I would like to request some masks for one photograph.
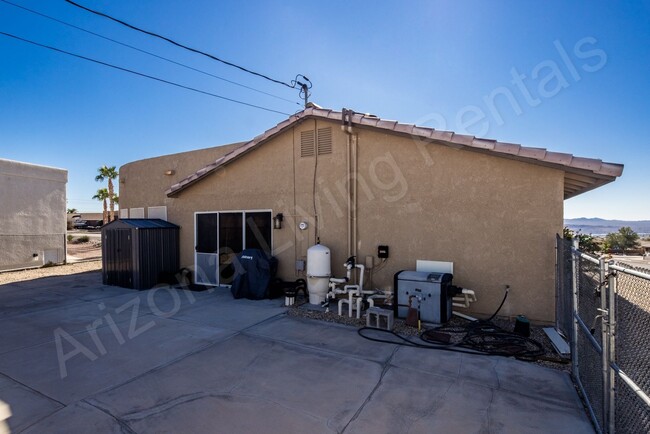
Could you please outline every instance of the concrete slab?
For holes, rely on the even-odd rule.
[[[11,433],[20,432],[28,426],[60,409],[62,405],[54,400],[50,399],[35,391],[30,389],[3,375],[0,375],[0,407],[6,407],[10,415],[6,421]],[[0,428],[4,417],[3,415],[0,419]]]
[[[563,399],[555,399],[555,402],[551,402],[547,399],[542,400],[506,391],[496,390],[490,410],[490,431],[495,432],[516,432],[537,433],[541,434],[548,433],[585,434],[594,432],[593,428],[582,409],[578,410],[573,406],[567,405]]]
[[[233,330],[242,330],[257,324],[263,321],[286,312],[286,308],[281,306],[277,307],[258,307],[248,304],[241,304],[223,303],[218,300],[209,303],[197,302],[190,306],[181,308],[177,314],[173,315],[174,319],[205,325]]]
[[[9,318],[17,315],[50,309],[54,309],[66,306],[72,303],[81,303],[84,301],[64,296],[63,295],[42,288],[20,288],[22,289],[3,292],[0,298],[0,318]]]
[[[107,434],[125,434],[124,425],[116,419],[102,411],[84,402],[76,402],[54,413],[31,426],[22,433],[27,434],[43,434],[41,433],[56,434],[86,433]]]
[[[391,368],[385,374],[378,388],[374,392],[365,406],[350,424],[346,432],[353,433],[382,432],[391,433],[408,432],[413,422],[433,413],[442,404],[442,399],[454,384],[454,380],[441,376],[399,368]]]
[[[107,432],[150,433],[209,432],[486,432],[592,432],[591,425],[566,374],[516,360],[409,348],[367,341],[358,336],[355,328],[285,316],[281,300],[234,300],[224,288],[194,293],[159,288],[145,292],[102,286],[100,273],[83,274],[0,286],[0,412],[4,401],[14,414],[8,419],[11,432]],[[59,330],[60,351],[70,357],[65,364],[68,376],[61,378],[54,332],[57,328],[68,333],[65,339]]]
[[[67,404],[109,387],[114,386],[228,336],[232,332],[199,326],[147,315],[134,322],[128,321],[97,329],[94,336],[87,332],[59,339],[62,358],[58,358],[57,343],[53,342],[4,354],[0,361],[0,371],[38,391],[61,402]],[[102,320],[109,322],[106,316]]]
[[[273,402],[254,397],[247,397],[224,395],[208,395],[180,403],[165,411],[160,412],[145,419],[128,422],[134,432],[144,434],[175,433],[263,433],[268,434],[305,433],[315,433],[332,432],[325,429],[323,422],[307,415]]]
[[[263,353],[268,351],[275,344],[271,342],[247,337],[240,335],[223,341],[166,366],[157,369],[130,381],[118,387],[90,396],[88,400],[95,405],[108,410],[119,418],[133,417],[145,413],[154,413],[156,408],[165,408],[170,402],[174,402],[181,397],[197,396],[204,392],[219,394],[227,393],[239,383],[250,365]]]
[[[208,396],[256,398],[260,402],[271,402],[320,422],[322,429],[340,431],[357,409],[361,406],[380,378],[382,366],[376,363],[349,358],[344,358],[251,336],[240,335],[187,357],[180,361],[145,375],[115,389],[95,395],[89,401],[128,422],[154,417],[161,412],[194,399]]]
[[[245,333],[270,338],[276,340],[348,356],[354,356],[383,363],[388,359],[395,349],[396,345],[378,343],[366,340],[358,336],[356,328],[333,323],[324,323],[305,319],[285,317],[275,321],[250,328]]]
[[[366,399],[380,380],[383,368],[382,364],[353,357],[344,357],[320,351],[309,351],[291,344],[273,346],[270,351],[263,353],[250,368],[239,384],[231,392],[236,395],[253,396],[276,403],[300,413],[318,417],[326,423],[327,428],[340,433],[355,413],[364,403]]]
[[[568,373],[539,366],[529,363],[498,357],[498,363],[495,367],[500,389],[513,392],[541,401],[545,400],[554,403],[561,403],[567,407],[583,409],[577,394],[567,394],[566,390],[574,387]]]
[[[36,345],[54,341],[55,337],[54,331],[60,328],[73,335],[82,331],[103,315],[95,303],[78,303],[63,306],[59,309],[28,313],[7,318],[0,319],[0,341],[2,345],[0,349],[1,354]],[[124,312],[113,316],[118,323],[130,319],[130,312]]]

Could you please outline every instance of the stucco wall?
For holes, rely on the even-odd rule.
[[[375,256],[379,244],[390,245],[390,260],[372,276],[374,285],[381,288],[392,287],[394,273],[403,269],[414,269],[416,259],[454,261],[454,283],[477,291],[479,301],[472,310],[478,314],[490,314],[500,303],[506,283],[511,287],[510,296],[501,313],[505,315],[527,314],[532,320],[553,321],[554,309],[554,235],[562,229],[563,197],[563,171],[431,143],[418,143],[409,137],[380,133],[375,130],[355,128],[358,138],[358,259],[364,262],[366,255]],[[346,137],[337,122],[308,119],[172,198],[160,194],[173,183],[149,187],[136,177],[162,170],[164,165],[157,159],[131,163],[120,170],[126,178],[120,189],[121,207],[135,207],[165,204],[168,208],[168,219],[181,226],[181,264],[192,267],[194,251],[194,211],[269,209],[285,216],[284,229],[273,231],[273,245],[280,262],[280,278],[296,279],[295,259],[305,257],[307,248],[315,242],[313,197],[315,157],[300,157],[300,135],[302,131],[331,126],[333,135],[333,154],[318,156],[316,183],[320,242],[332,249],[332,268],[335,275],[344,275],[342,264],[347,254]],[[297,230],[300,220],[311,224],[306,231]]]
[[[47,260],[57,263],[65,261],[66,225],[66,193],[67,171],[53,168],[0,159],[0,222],[0,270],[41,266]],[[34,254],[39,254],[35,259]]]
[[[141,160],[126,164],[119,169],[119,179],[120,209],[136,207],[146,207],[164,205],[166,196],[164,192],[173,184],[239,146],[240,142],[227,145],[174,154]],[[172,171],[172,175],[166,175],[167,171]],[[127,183],[130,188],[126,188]]]

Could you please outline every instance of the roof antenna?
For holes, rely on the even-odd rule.
[[[308,90],[312,88],[312,82],[305,76],[300,74],[292,81],[293,87],[300,86],[300,91],[299,96],[304,99],[304,104],[305,108],[308,108],[309,101],[308,99],[311,94]],[[299,81],[299,78],[302,78],[303,81]]]

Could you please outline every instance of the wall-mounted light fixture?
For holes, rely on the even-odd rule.
[[[273,216],[273,225],[274,229],[281,229],[282,227],[282,222],[284,218],[282,213],[278,213],[274,218]]]
[[[172,169],[165,171],[164,174],[168,176],[174,175],[175,174],[175,170],[170,170]]]
[[[33,253],[32,258],[33,256],[33,261],[38,261],[39,255],[38,253]]]

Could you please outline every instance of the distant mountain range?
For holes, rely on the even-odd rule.
[[[577,218],[573,219],[564,219],[564,225],[575,232],[579,230],[582,232],[580,233],[598,235],[605,234],[618,231],[619,228],[626,226],[630,227],[636,232],[642,234],[646,234],[650,233],[650,220],[635,221],[615,220],[609,220],[598,218]]]

